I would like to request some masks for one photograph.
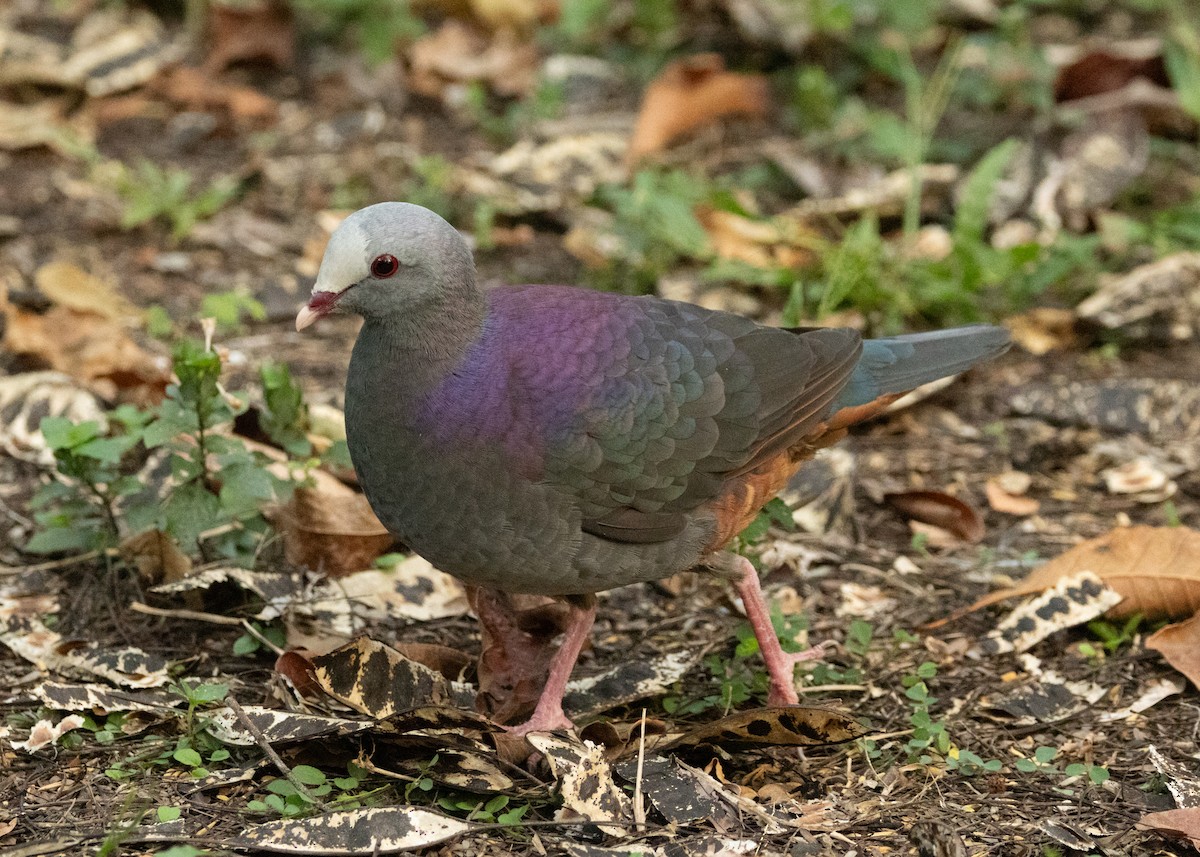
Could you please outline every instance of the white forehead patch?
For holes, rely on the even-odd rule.
[[[326,248],[313,289],[313,293],[325,291],[339,293],[368,276],[369,272],[367,256],[367,236],[358,222],[350,217],[334,231]]]

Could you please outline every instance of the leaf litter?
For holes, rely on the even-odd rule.
[[[804,835],[804,847],[846,849],[865,830],[864,847],[898,851],[910,847],[905,829],[934,813],[944,819],[923,839],[940,847],[985,850],[1028,841],[1030,847],[1125,847],[1104,841],[1102,835],[1115,830],[1139,843],[1159,841],[1151,835],[1119,830],[1120,819],[1161,807],[1162,794],[1138,787],[1149,768],[1142,745],[1153,734],[1173,757],[1191,752],[1182,723],[1190,723],[1174,696],[1162,696],[1174,686],[1158,680],[1170,672],[1142,652],[1141,630],[1116,652],[1082,656],[1075,644],[1082,635],[1048,637],[1031,649],[1061,669],[1032,669],[1032,655],[994,654],[980,662],[965,656],[981,635],[980,617],[970,617],[942,638],[918,635],[915,643],[897,633],[969,600],[984,586],[1011,587],[1012,579],[1033,564],[1027,553],[1053,556],[1080,537],[1099,537],[1116,523],[1162,524],[1162,518],[1194,514],[1195,378],[1189,372],[1188,331],[1195,327],[1185,310],[1193,303],[1186,257],[1134,276],[1122,289],[1103,290],[1088,312],[1061,309],[1048,337],[1058,348],[1037,368],[1018,354],[1010,364],[980,373],[980,386],[938,395],[979,429],[975,436],[946,434],[935,415],[949,406],[922,407],[908,426],[910,437],[892,447],[897,422],[881,422],[854,440],[858,475],[847,479],[849,497],[858,483],[944,492],[970,506],[982,529],[983,545],[966,548],[961,537],[912,542],[893,514],[858,496],[852,512],[842,503],[844,528],[841,536],[825,530],[835,516],[817,516],[808,542],[770,533],[763,571],[799,592],[821,636],[834,636],[843,647],[828,665],[833,673],[800,676],[803,691],[813,691],[822,683],[844,689],[823,692],[830,731],[853,739],[797,757],[749,739],[799,736],[816,721],[784,722],[765,713],[746,710],[753,703],[732,701],[744,689],[729,634],[735,619],[713,587],[686,576],[673,590],[639,589],[636,602],[619,592],[605,599],[593,653],[586,655],[580,672],[600,679],[591,683],[591,694],[577,697],[595,715],[607,715],[586,727],[605,736],[604,754],[624,757],[614,765],[618,783],[632,788],[634,780],[621,779],[641,748],[639,718],[626,706],[643,698],[655,706],[646,722],[647,745],[658,748],[643,760],[642,793],[650,796],[649,822],[631,842],[644,854],[771,852],[785,837]],[[461,10],[448,14],[472,33],[474,55],[441,65],[430,91],[443,100],[435,111],[428,103],[407,106],[403,115],[358,121],[369,112],[357,99],[387,103],[404,96],[398,77],[386,77],[413,55],[407,36],[392,44],[395,53],[382,74],[361,73],[344,87],[335,73],[322,72],[300,96],[290,82],[279,88],[264,84],[265,69],[233,68],[228,72],[182,66],[163,73],[158,45],[173,41],[153,33],[141,71],[116,77],[96,74],[99,68],[74,57],[97,43],[81,38],[54,55],[88,71],[66,83],[79,94],[70,101],[46,98],[20,145],[49,145],[67,155],[54,162],[63,171],[79,173],[65,137],[72,126],[88,141],[88,125],[108,157],[123,140],[139,146],[138,122],[162,129],[163,147],[203,173],[211,159],[229,161],[241,135],[262,127],[279,129],[281,139],[310,141],[314,151],[255,149],[255,183],[247,192],[258,218],[273,225],[297,219],[297,210],[352,207],[354,196],[418,192],[438,184],[435,179],[402,188],[404,170],[392,171],[397,160],[407,164],[443,147],[456,167],[461,143],[475,150],[443,187],[449,206],[462,205],[461,189],[486,177],[503,214],[494,234],[520,228],[529,256],[558,243],[546,234],[577,222],[577,209],[605,184],[621,184],[620,156],[630,148],[628,130],[634,126],[633,104],[609,114],[594,108],[575,113],[597,126],[615,115],[620,121],[554,148],[561,139],[546,131],[494,127],[489,133],[505,140],[494,147],[474,134],[448,133],[442,122],[469,123],[481,83],[489,100],[507,86],[542,85],[537,51],[523,51],[531,29],[554,17],[550,4],[473,2],[469,20]],[[505,765],[505,757],[527,761],[527,748],[503,757],[498,747],[503,736],[470,711],[395,710],[384,720],[362,720],[319,691],[297,697],[280,676],[260,681],[265,660],[231,661],[215,641],[226,629],[183,614],[199,605],[219,613],[233,612],[259,623],[280,621],[292,641],[312,645],[322,656],[359,634],[378,636],[406,660],[423,664],[444,682],[469,677],[460,660],[434,650],[416,650],[407,638],[428,645],[451,643],[474,652],[473,643],[463,643],[475,626],[461,620],[464,598],[447,588],[441,602],[391,586],[386,572],[370,568],[378,553],[391,545],[365,544],[380,531],[348,526],[322,532],[317,515],[284,536],[284,545],[335,543],[345,536],[345,548],[312,555],[304,562],[350,575],[328,583],[300,575],[222,570],[202,582],[211,567],[199,562],[179,588],[154,591],[169,621],[130,614],[117,632],[106,618],[93,635],[108,644],[120,632],[149,651],[169,650],[173,665],[221,681],[232,676],[267,705],[245,707],[262,733],[279,742],[290,764],[302,759],[333,769],[397,731],[411,744],[387,744],[376,767],[407,777],[417,777],[434,753],[445,755],[431,770],[445,784],[461,767],[459,784],[474,783],[483,789],[497,769],[511,780],[529,784]],[[686,130],[669,132],[651,154],[655,161],[683,157],[694,165],[734,163],[747,152],[742,140],[761,132],[771,133],[772,169],[778,169],[808,195],[798,200],[795,190],[756,192],[713,219],[702,209],[692,211],[717,252],[768,272],[777,267],[810,265],[807,231],[823,239],[841,234],[826,221],[874,211],[889,229],[912,200],[915,177],[922,185],[918,200],[928,219],[944,214],[964,171],[956,165],[931,163],[895,170],[886,158],[857,172],[817,149],[796,154],[813,142],[803,125],[799,134],[790,114],[793,96],[780,74],[771,73],[772,103],[723,113],[719,98],[695,111]],[[1175,97],[1186,89],[1164,85],[1162,76],[1151,73],[1151,87],[1138,89],[1141,81],[1129,76],[1091,92],[1059,91],[1053,131],[1031,142],[1027,156],[1012,159],[1030,174],[1005,211],[989,212],[995,235],[1043,242],[1097,229],[1110,240],[1121,194],[1142,194],[1145,183],[1158,180],[1145,132],[1154,125],[1148,105],[1163,106],[1163,95]],[[254,251],[235,241],[182,243],[180,250],[189,275],[181,277],[142,263],[127,265],[130,244],[144,260],[146,246],[165,239],[151,225],[134,234],[93,232],[77,211],[63,211],[66,244],[86,234],[110,251],[119,274],[117,293],[139,308],[157,297],[191,299],[189,290],[236,276],[269,279],[293,268],[292,251],[272,253],[269,241],[253,240]],[[936,662],[937,678],[925,680],[940,698],[929,711],[946,717],[955,742],[971,742],[953,749],[1033,756],[1034,741],[1060,743],[1062,755],[1099,761],[1113,769],[1118,791],[1091,790],[1076,779],[1043,781],[1006,770],[981,777],[905,755],[905,742],[914,739],[912,687],[901,684],[926,660]],[[350,831],[364,836],[357,854],[421,845],[466,835],[458,853],[475,853],[501,841],[496,830],[410,805],[369,816],[369,810],[268,824],[236,835],[279,845],[289,830],[298,853],[348,853],[344,837]],[[56,350],[55,324],[80,321],[80,308],[31,306],[22,294],[18,309],[44,319],[38,326],[21,317],[17,333],[42,335],[20,353],[19,359],[59,366],[81,378],[79,408],[87,408],[87,396],[100,392],[97,408],[123,396],[153,395],[153,386],[111,374],[88,375],[104,365],[98,345],[95,367]],[[809,23],[787,13],[786,4],[760,0],[715,3],[743,35],[771,51],[796,52],[813,37],[820,46],[840,43],[827,33],[814,37]],[[92,674],[78,673],[88,684],[40,683],[22,660],[7,655],[4,664],[23,706],[33,699],[94,712],[122,703],[137,708],[138,693],[100,684]],[[1048,698],[1059,699],[1063,686],[1072,702],[1061,706],[1026,704],[1036,730],[1015,735],[996,731],[973,707],[981,690],[1039,685]],[[535,845],[502,840],[507,851],[530,853],[540,848],[575,855],[628,854],[629,848],[608,848],[567,838],[575,828],[522,830]],[[810,819],[794,827],[771,821],[767,806],[785,802],[793,793],[821,794],[839,811],[811,814],[826,819],[826,827]],[[679,819],[705,805],[696,795],[706,794],[710,821],[693,819],[685,832],[658,828],[670,806],[658,778],[692,783],[679,805]],[[777,318],[782,307],[764,286],[722,285],[725,304]],[[23,430],[0,424],[6,444],[48,461],[37,446],[36,417],[46,399],[22,399]],[[64,780],[85,785],[103,807],[119,805],[119,788],[91,768],[60,766]],[[32,283],[39,264],[68,257],[39,242],[34,253],[23,239],[0,246],[21,263],[23,279]],[[334,337],[319,344],[315,361],[284,335],[250,334],[317,366],[335,362]],[[946,229],[936,222],[922,224],[919,258],[947,261]],[[1095,343],[1093,327],[1105,328],[1111,341],[1133,342],[1109,365],[1079,350]],[[171,566],[186,574],[150,533],[146,552],[133,551],[153,578]],[[849,621],[835,610],[845,604],[852,612],[869,604],[895,605],[865,617],[869,647],[846,629]],[[220,800],[243,796],[232,784],[253,789],[257,763],[232,765]],[[46,157],[45,153],[15,153],[12,168],[0,158],[0,172],[18,169],[40,180],[43,167],[26,156]],[[103,341],[112,331],[90,317],[104,318],[106,304],[92,305],[80,328]],[[968,13],[973,27],[993,27],[997,11],[991,4],[974,4]],[[992,385],[1015,384],[1012,407],[982,401]],[[211,55],[239,67],[250,56],[235,40]],[[80,760],[73,742],[89,730],[76,729],[59,739],[59,759]],[[1088,61],[1105,74],[1128,63],[1104,46],[1103,56]],[[480,261],[513,276],[513,257],[493,257],[481,242]],[[35,830],[44,842],[52,828],[41,826],[37,814],[11,822],[21,824],[18,837]],[[458,225],[476,217],[477,237],[486,238],[487,212],[454,211]],[[658,700],[699,707],[699,712],[662,718]],[[287,40],[286,26],[272,34],[277,52],[262,51],[268,63],[283,64],[281,51]],[[664,756],[655,755],[669,738],[689,731],[695,740]],[[17,228],[33,232],[42,222],[19,202]],[[1127,448],[1123,454],[1097,453],[1099,431]],[[104,87],[136,88],[123,99],[95,99]],[[305,655],[292,652],[283,656],[301,667],[288,675],[310,677]],[[517,136],[507,174],[488,149],[501,153]],[[543,788],[533,812],[545,818],[554,802]],[[3,494],[4,510],[20,515],[20,492]],[[1127,433],[1137,431],[1160,455],[1144,455]],[[68,24],[49,32],[72,33],[92,12],[78,12]],[[165,825],[158,828],[163,839],[202,828]],[[549,275],[574,282],[576,268],[568,261]],[[1085,730],[1099,715],[1121,715],[1089,736]],[[762,86],[762,78],[748,74],[739,98]],[[28,572],[28,588],[44,586],[46,572]],[[1018,470],[1029,475],[1029,485],[1018,486],[1005,475]],[[873,730],[860,737],[849,724],[868,719]],[[1163,343],[1164,360],[1137,343]],[[36,616],[55,612],[43,603],[25,605]],[[748,53],[738,63],[755,68],[762,57]],[[1018,399],[1034,404],[1023,416],[1014,416]],[[841,584],[848,577],[871,584],[851,590]],[[875,741],[882,755],[860,764]],[[811,840],[805,831],[823,830],[837,835]],[[122,326],[123,334],[144,347],[140,334]],[[250,13],[271,9],[271,3],[245,5]],[[790,820],[805,816],[796,807],[781,811]],[[82,578],[56,569],[73,588]],[[618,87],[636,98],[632,77]],[[401,607],[407,597],[417,597],[410,616]],[[77,629],[62,629],[64,641],[80,638]],[[392,681],[409,667],[381,671]],[[384,597],[372,603],[368,591],[378,587]],[[804,578],[792,577],[792,566],[802,565]],[[872,449],[884,449],[887,462],[873,457]],[[41,793],[21,806],[41,806]],[[71,621],[71,612],[59,610],[58,621]],[[43,750],[34,761],[42,765],[51,755]],[[692,52],[691,40],[671,44]],[[835,703],[829,693],[843,693],[848,699]],[[703,767],[685,767],[682,754]],[[1101,680],[1080,683],[1081,672]],[[670,658],[687,641],[685,656]],[[0,814],[0,832],[12,826]],[[436,22],[428,31],[437,35],[444,29]],[[877,87],[885,72],[871,72]],[[738,77],[712,63],[712,71]],[[617,251],[602,258],[631,258]],[[164,788],[174,788],[172,778],[163,778]],[[338,386],[331,373],[326,390]],[[1069,118],[1079,110],[1088,121]],[[543,213],[523,220],[520,212]],[[871,162],[871,155],[849,159]]]

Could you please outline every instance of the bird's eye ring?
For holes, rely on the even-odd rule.
[[[399,263],[395,256],[388,254],[383,254],[376,257],[372,262],[370,267],[371,273],[375,278],[387,278],[393,276],[397,271],[399,267]]]

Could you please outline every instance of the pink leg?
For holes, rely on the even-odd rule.
[[[583,646],[587,640],[595,619],[597,602],[594,596],[589,595],[582,599],[582,606],[572,602],[570,616],[562,644],[551,662],[548,677],[538,702],[530,719],[524,723],[507,728],[509,732],[516,735],[523,735],[534,732],[573,728],[573,724],[563,711],[562,702],[566,686]]]
[[[761,589],[757,571],[747,558],[738,556],[735,561],[739,568],[740,576],[735,584],[743,603],[768,671],[770,682],[768,701],[771,706],[797,705],[799,701],[795,688],[794,669],[796,663],[807,660],[819,659],[824,651],[824,646],[817,646],[800,653],[784,653],[770,619],[769,609]]]

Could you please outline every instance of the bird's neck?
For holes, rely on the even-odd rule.
[[[407,400],[420,396],[434,387],[462,362],[468,350],[481,334],[486,316],[486,303],[481,292],[473,289],[465,294],[448,294],[445,299],[413,311],[391,317],[367,318],[355,344],[350,377],[378,395]]]

